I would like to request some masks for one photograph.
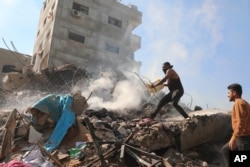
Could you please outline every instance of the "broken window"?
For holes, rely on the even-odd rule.
[[[50,29],[46,35],[47,40],[48,39],[50,35]]]
[[[16,72],[21,72],[21,70],[17,70],[15,65],[3,65],[2,70],[3,73]]]
[[[108,21],[108,23],[114,25],[118,27],[122,27],[122,21],[115,18],[109,16]]]
[[[72,9],[77,11],[81,11],[80,12],[88,15],[89,9],[89,8],[83,5],[81,5],[77,3],[73,2],[73,6]]]
[[[106,49],[105,47],[106,51],[108,51],[114,53],[119,54],[119,48],[111,45],[110,44],[106,44]]]
[[[43,27],[46,23],[47,19],[47,16],[44,20],[43,25]]]
[[[69,39],[82,43],[86,42],[85,41],[85,36],[80,35],[72,32],[69,32],[68,37]]]
[[[55,6],[55,2],[54,2],[51,9],[53,10]]]
[[[46,7],[46,1],[44,1],[43,4],[43,11]]]

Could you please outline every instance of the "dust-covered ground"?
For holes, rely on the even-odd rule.
[[[176,149],[176,146],[172,146],[155,150],[153,150],[153,153],[159,156],[164,157],[168,157],[170,162],[176,166],[200,166],[219,167],[223,167],[220,151],[221,148],[229,138],[226,137],[218,141],[214,141],[210,140],[191,148],[180,152],[180,151]],[[100,113],[100,111],[104,111],[112,120],[111,122],[123,122],[124,126],[128,127],[130,133],[134,132],[132,127],[131,129],[131,120],[141,119],[150,114],[153,110],[155,106],[151,103],[145,102],[141,107],[134,109],[128,109],[116,110],[103,108],[101,109],[90,109],[87,111],[93,111],[93,113]],[[21,91],[4,95],[4,100],[1,100],[0,108],[1,110],[8,109],[12,109],[16,108],[20,113],[24,112],[24,111],[38,100],[51,92],[33,91]],[[187,126],[188,122],[183,121],[183,119],[175,109],[170,104],[165,106],[155,119],[158,124],[169,124],[166,126],[173,128],[184,126]],[[209,118],[210,115],[221,113],[227,113],[227,111],[210,109],[198,111],[193,111],[186,107],[185,109],[189,114],[193,118],[195,118],[201,121]],[[110,159],[110,163],[112,160],[112,166],[116,166],[115,164],[126,167],[126,163],[118,163],[119,159],[119,153],[115,153],[117,154],[114,159]],[[135,161],[132,166],[139,166],[140,163],[137,163],[133,158],[129,157],[129,161]],[[93,116],[98,117],[98,114],[92,114],[92,116],[85,113],[84,117],[85,116],[89,117],[91,121]],[[6,117],[2,117],[0,121],[1,126],[5,124]],[[145,127],[141,127],[141,131],[145,130]],[[215,127],[211,126],[211,129],[219,127],[213,126]],[[192,137],[197,138],[197,135]],[[162,133],[159,130],[158,133]],[[151,142],[154,143],[153,139]],[[98,118],[101,120],[103,118]],[[193,123],[191,120],[191,124]],[[113,137],[116,138],[117,136]]]

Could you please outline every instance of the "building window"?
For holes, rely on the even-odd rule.
[[[52,6],[52,10],[53,10],[55,6],[55,1]]]
[[[44,1],[43,4],[43,10],[45,10],[46,6],[46,1]]]
[[[114,25],[118,27],[122,27],[122,21],[115,18],[109,16],[108,21],[108,23]]]
[[[47,40],[50,36],[50,29],[46,35]]]
[[[106,44],[106,49],[105,47],[106,51],[108,51],[114,53],[119,54],[119,48],[108,44]]]
[[[69,32],[68,37],[70,39],[81,43],[85,43],[85,36],[80,35],[72,32]]]
[[[88,15],[89,11],[89,8],[85,6],[81,5],[77,3],[73,2],[73,4],[72,9],[77,11],[81,11],[80,12]]]
[[[43,25],[43,27],[46,23],[47,19],[47,16],[44,20]]]

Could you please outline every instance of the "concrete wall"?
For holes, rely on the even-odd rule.
[[[0,85],[2,85],[2,80],[6,73],[4,73],[2,72],[4,64],[5,65],[11,65],[15,66],[17,70],[20,70],[25,66],[30,64],[31,58],[30,56],[26,56],[20,53],[15,52],[11,51],[1,48],[0,49],[0,70],[1,68],[0,74],[0,78],[1,80]]]

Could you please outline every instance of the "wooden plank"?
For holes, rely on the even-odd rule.
[[[134,147],[128,144],[124,144],[125,146],[137,152],[139,152],[139,153],[148,157],[151,158],[158,160],[162,160],[163,158],[159,156],[146,152],[140,149]]]
[[[40,143],[37,143],[37,144],[41,151],[45,153],[58,167],[63,167],[63,166],[60,162],[59,160],[58,160],[49,153]]]
[[[100,146],[98,142],[97,143],[96,138],[94,132],[90,123],[89,119],[87,117],[84,119],[88,128],[90,132],[90,134],[92,138],[97,152],[101,162],[101,165],[104,167],[108,167],[104,159],[104,157],[100,148]]]
[[[4,159],[5,158],[7,154],[11,153],[12,146],[12,142],[14,138],[16,125],[16,117],[17,111],[15,108],[9,115],[7,120],[4,126],[4,134],[2,142],[2,146],[0,154],[0,160]]]
[[[120,159],[123,163],[124,159],[125,147],[124,143],[121,147],[120,152]]]
[[[105,159],[106,159],[113,155],[118,151],[119,151],[119,147],[121,147],[122,143],[120,142],[116,142],[114,143],[115,145],[116,146],[103,154]],[[128,143],[134,136],[139,130],[138,128],[137,130],[136,130],[129,135],[124,141],[123,143]],[[87,165],[84,167],[92,167],[94,163],[98,162],[100,159],[97,157],[95,158]],[[81,163],[77,164],[79,165],[83,164]]]
[[[129,148],[125,148],[125,150],[130,156],[131,154],[131,158],[132,157],[140,164],[146,165],[147,167],[151,167],[152,165],[152,164],[144,160],[137,155],[131,150]]]

